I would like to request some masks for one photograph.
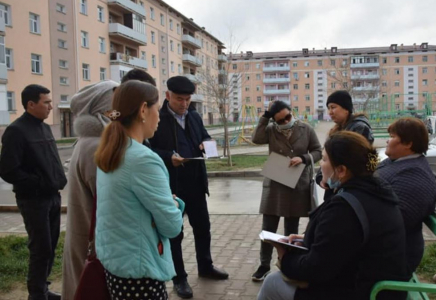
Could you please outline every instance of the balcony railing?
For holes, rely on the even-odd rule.
[[[198,94],[192,94],[191,97],[191,101],[197,102],[201,102],[204,101],[204,95]]]
[[[228,74],[227,70],[219,70],[219,75],[227,75]]]
[[[190,81],[191,79],[191,82],[195,83],[199,83],[200,81],[195,75],[187,73],[186,72],[183,76],[187,77]]]
[[[263,81],[263,83],[288,83],[290,82],[290,78],[264,78]]]
[[[200,49],[202,48],[201,41],[198,39],[190,35],[186,34],[185,34],[183,35],[182,36],[182,41],[183,43],[187,43],[193,46],[198,49]]]
[[[378,74],[370,74],[366,75],[351,75],[351,79],[354,80],[375,80],[380,78],[380,75]]]
[[[147,43],[147,38],[145,34],[141,33],[138,32],[128,27],[118,23],[110,23],[109,26],[109,35],[118,36],[127,40],[132,41],[140,45],[145,46]]]
[[[202,60],[192,55],[188,54],[183,54],[182,59],[185,62],[187,62],[199,67],[202,65]]]
[[[354,63],[350,64],[351,69],[352,68],[364,68],[379,67],[379,63],[378,62],[376,63],[372,62],[374,63],[364,63],[352,64]]]
[[[139,58],[134,57],[121,53],[111,53],[110,55],[110,59],[111,63],[121,63],[133,66],[138,68],[147,69],[148,67],[147,61]]]
[[[378,91],[379,89],[379,87],[377,86],[364,86],[362,87],[353,87],[353,91]]]
[[[290,71],[290,66],[270,66],[268,67],[264,67],[263,70],[264,72],[281,71]]]
[[[142,17],[146,17],[146,11],[144,7],[129,0],[108,0],[107,2],[109,6],[112,6],[117,7],[121,9],[123,13],[128,12],[132,12],[141,15]]]
[[[218,61],[223,62],[227,62],[227,56],[224,54],[219,54],[218,57]]]
[[[265,95],[277,95],[286,94],[290,94],[290,89],[265,89],[264,92]]]

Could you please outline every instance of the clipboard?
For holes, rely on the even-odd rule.
[[[289,167],[290,161],[291,160],[289,157],[278,154],[272,151],[262,170],[261,175],[287,186],[291,188],[295,188],[304,169],[305,169],[306,165],[302,163],[296,166]]]
[[[292,244],[288,242],[284,242],[280,240],[283,239],[288,239],[288,237],[277,234],[267,231],[262,231],[259,235],[259,237],[262,241],[272,243],[278,243],[284,245],[288,247],[295,248],[308,251],[309,249],[305,247]]]

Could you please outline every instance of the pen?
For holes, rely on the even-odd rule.
[[[174,149],[173,151],[173,155],[174,153],[175,157],[180,157],[180,156]],[[182,161],[181,165],[184,167],[184,165]]]
[[[302,239],[293,239],[292,243],[297,243],[298,242],[303,243],[304,240]]]

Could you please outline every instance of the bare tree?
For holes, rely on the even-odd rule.
[[[229,51],[227,55],[224,53],[219,54],[221,63],[219,65],[218,75],[207,68],[198,72],[198,77],[201,83],[199,87],[202,93],[210,100],[207,104],[208,106],[208,110],[217,113],[219,116],[220,121],[224,128],[224,134],[223,155],[228,157],[228,165],[232,167],[232,160],[230,148],[230,144],[229,123],[231,118],[234,113],[239,113],[238,108],[231,104],[231,99],[234,92],[239,92],[245,80],[244,72],[240,70],[240,65],[234,70],[231,60],[235,52],[239,50],[240,45],[230,30],[229,42],[226,44]]]

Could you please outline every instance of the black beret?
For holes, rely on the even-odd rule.
[[[167,80],[167,84],[168,90],[177,94],[182,94],[188,95],[186,94],[192,95],[195,91],[195,86],[187,77],[183,76],[176,76],[172,77]]]

